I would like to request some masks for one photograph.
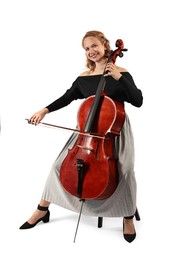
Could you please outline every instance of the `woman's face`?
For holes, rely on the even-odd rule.
[[[96,37],[90,36],[86,38],[85,37],[83,44],[86,54],[87,58],[90,60],[94,62],[99,62],[101,59],[105,57],[105,51],[106,47],[105,49],[104,43],[103,45]]]

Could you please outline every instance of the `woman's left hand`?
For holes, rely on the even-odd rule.
[[[119,80],[119,79],[122,75],[118,70],[115,65],[116,64],[114,64],[111,62],[109,62],[106,66],[105,72],[106,70],[107,73],[103,76],[112,76],[115,80]]]

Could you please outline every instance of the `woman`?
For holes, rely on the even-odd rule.
[[[141,91],[136,87],[132,77],[126,69],[119,67],[112,63],[107,63],[109,54],[111,53],[109,42],[105,37],[103,33],[98,31],[90,31],[85,34],[82,41],[82,45],[86,52],[87,64],[88,69],[84,72],[73,82],[72,87],[65,92],[65,94],[46,107],[35,113],[30,119],[31,123],[37,124],[49,113],[64,107],[71,103],[73,100],[86,98],[95,94],[100,78],[104,71],[106,71],[105,77],[106,83],[104,91],[111,98],[118,101],[124,105],[124,102],[128,102],[137,107],[142,105],[143,99]],[[112,196],[105,200],[86,200],[83,210],[83,214],[104,217],[123,217],[123,233],[124,237],[128,242],[132,242],[136,238],[136,233],[133,221],[136,209],[136,182],[134,172],[134,151],[133,136],[128,116],[126,115],[125,121],[120,136],[115,137],[115,149],[118,160],[119,183],[117,188]],[[66,155],[69,148],[73,146],[77,138],[77,134],[73,134],[68,141],[53,165],[45,186],[42,197],[37,209],[33,214],[30,219],[21,226],[20,229],[26,229],[34,227],[39,221],[48,222],[49,220],[50,213],[48,209],[50,202],[74,211],[79,212],[81,203],[78,198],[72,196],[64,190],[59,179],[59,172],[61,164]]]

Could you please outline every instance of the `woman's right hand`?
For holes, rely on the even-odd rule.
[[[38,125],[43,118],[44,118],[47,113],[49,113],[49,110],[46,108],[44,108],[39,111],[33,114],[33,115],[29,120],[29,122],[33,124]]]

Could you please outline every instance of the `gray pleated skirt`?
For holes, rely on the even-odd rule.
[[[118,160],[119,183],[115,191],[112,196],[105,200],[86,200],[83,207],[82,214],[87,215],[93,216],[108,217],[119,217],[130,216],[134,214],[136,209],[136,181],[134,171],[134,144],[133,135],[128,116],[126,115],[125,123],[124,124],[120,136],[115,137],[115,149]],[[61,152],[55,161],[53,165],[44,188],[43,193],[41,199],[55,204],[75,212],[80,212],[81,203],[78,198],[73,196],[66,192],[61,184],[59,177],[59,173],[61,165],[63,160],[67,154],[69,148],[72,148],[77,138],[77,134],[75,132],[69,139]]]

